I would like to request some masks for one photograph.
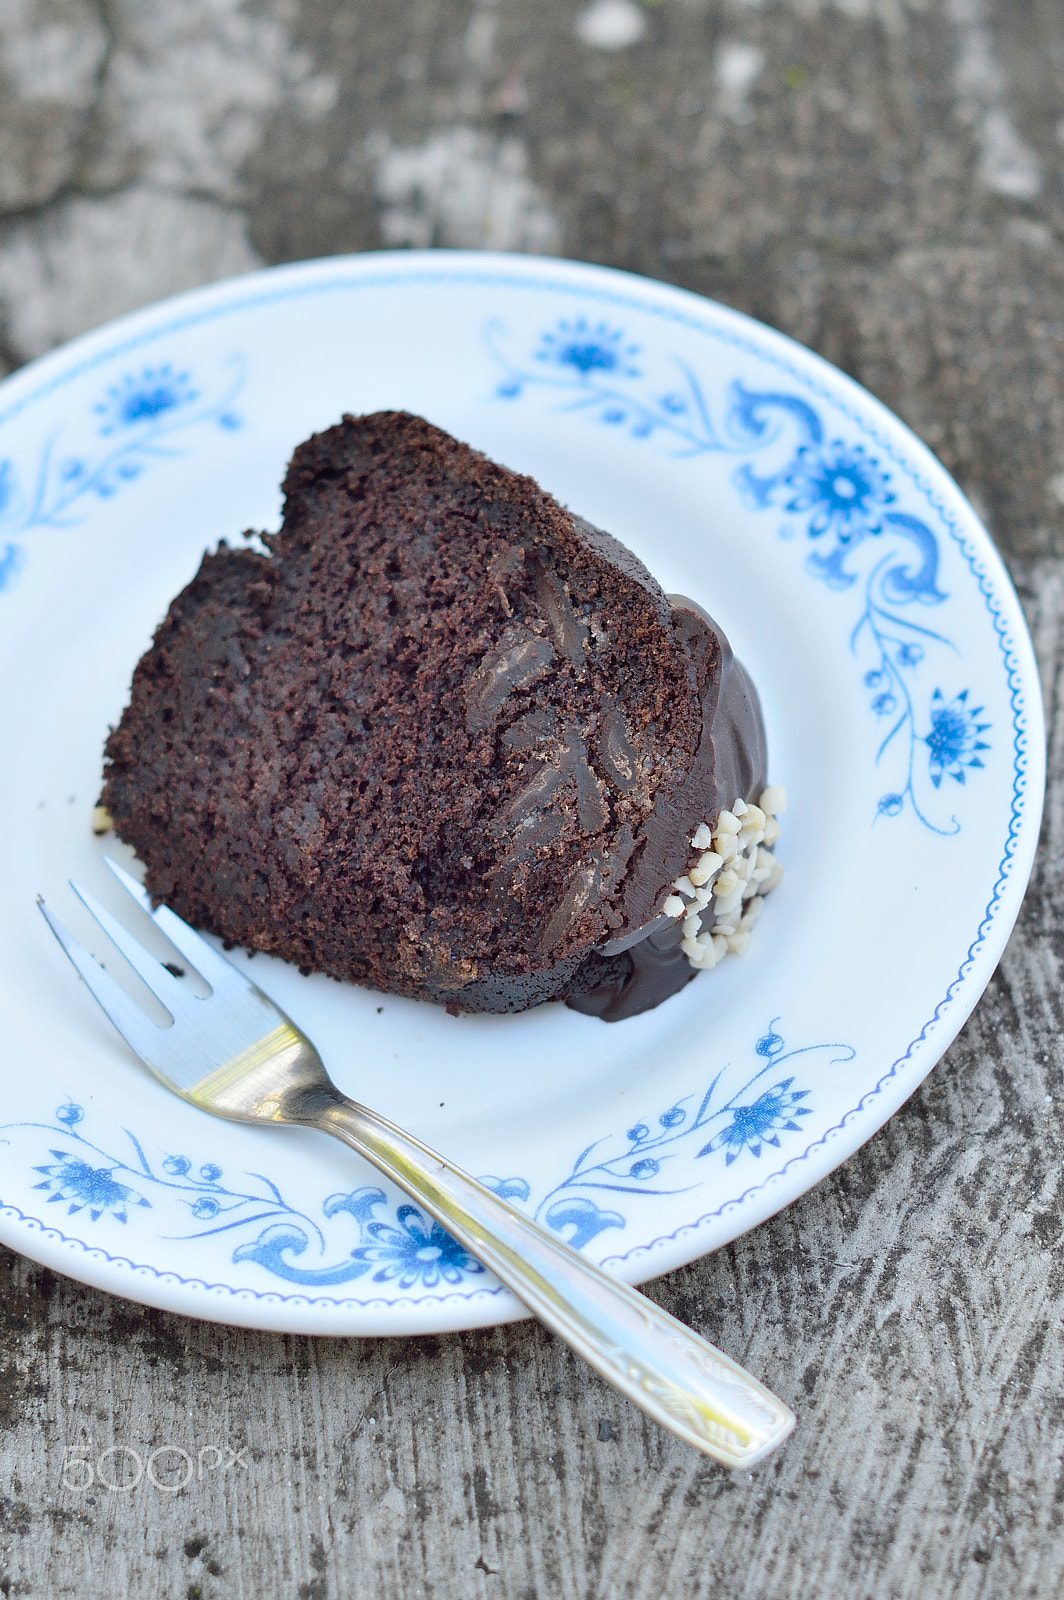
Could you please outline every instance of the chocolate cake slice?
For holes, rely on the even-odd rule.
[[[638,560],[617,541],[568,512],[529,479],[497,465],[423,420],[400,412],[345,419],[297,448],[286,477],[284,523],[256,547],[212,552],[171,607],[134,674],[130,703],[108,741],[102,806],[147,866],[146,887],[197,927],[340,979],[443,1003],[451,1010],[509,1012],[556,998],[612,1020],[656,1004],[729,947],[740,949],[771,877],[772,817],[754,804],[765,788],[765,740],[756,694],[720,631],[693,602],[668,599]]]

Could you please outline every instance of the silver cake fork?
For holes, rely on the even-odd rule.
[[[41,910],[69,958],[121,1035],[166,1086],[197,1107],[222,1117],[249,1123],[292,1124],[317,1128],[345,1142],[406,1192],[519,1297],[527,1308],[656,1421],[728,1467],[750,1467],[781,1443],[796,1425],[793,1412],[744,1369],[634,1289],[592,1264],[479,1182],[390,1121],[339,1093],[312,1044],[262,991],[166,906],[153,907],[144,889],[111,859],[104,858],[117,879],[212,991],[206,999],[152,956],[93,895],[73,881],[72,888],[117,948],[171,1017],[174,1025],[160,1028],[140,1008],[38,898]]]

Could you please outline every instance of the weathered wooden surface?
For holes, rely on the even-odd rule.
[[[291,1340],[197,1324],[112,1300],[0,1252],[0,1594],[24,1596],[471,1597],[647,1600],[732,1594],[752,1600],[901,1600],[1052,1595],[1064,1590],[1064,1383],[1061,1178],[1062,722],[1064,353],[1064,16],[1046,0],[668,0],[578,8],[568,0],[407,0],[3,0],[0,4],[0,352],[8,368],[108,316],[175,289],[271,260],[406,242],[559,251],[665,277],[750,310],[824,352],[896,408],[940,454],[983,511],[1012,565],[1036,635],[1049,703],[1052,781],[1043,851],[1016,937],[974,1018],[927,1085],[868,1147],[789,1211],[732,1247],[653,1286],[653,1294],[764,1375],[802,1414],[797,1438],[752,1475],[728,1476],[656,1430],[533,1326],[402,1343]],[[171,1445],[203,1457],[204,1475],[179,1492],[78,1490],[71,1449]]]

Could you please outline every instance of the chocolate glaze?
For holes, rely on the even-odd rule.
[[[724,632],[696,602],[675,594],[670,600],[678,631],[688,644],[696,662],[703,705],[703,736],[681,800],[674,796],[654,813],[665,857],[689,859],[691,835],[702,820],[711,823],[740,796],[749,801],[756,800],[768,782],[765,731],[756,689],[742,665],[735,659]],[[607,1021],[621,1020],[650,1009],[679,990],[696,975],[681,948],[681,920],[657,914],[583,960],[564,997],[571,1008]],[[665,878],[652,904],[660,905],[673,879]],[[711,906],[704,914],[702,925],[708,929],[714,919]]]

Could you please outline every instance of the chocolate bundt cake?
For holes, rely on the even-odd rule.
[[[174,602],[134,674],[130,703],[108,741],[102,807],[147,866],[146,887],[198,928],[332,976],[469,1011],[510,1012],[555,998],[613,1021],[656,1004],[729,948],[740,950],[778,868],[769,854],[783,793],[765,789],[765,739],[756,693],[719,630],[694,602],[666,596],[638,560],[616,540],[566,511],[529,478],[508,471],[416,416],[384,413],[345,419],[297,448],[284,483],[284,523],[257,548],[218,548]]]

